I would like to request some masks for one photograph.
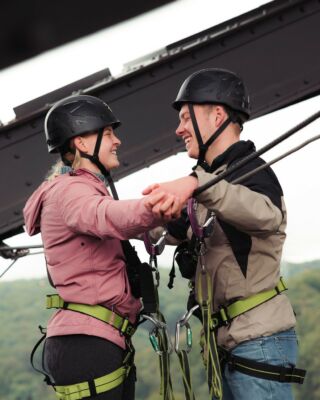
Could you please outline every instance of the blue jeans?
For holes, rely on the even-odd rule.
[[[258,362],[262,362],[275,365],[280,365],[285,366],[296,365],[297,355],[297,338],[294,329],[290,329],[267,337],[262,337],[244,342],[237,346],[232,350],[232,354],[245,358],[252,359]],[[224,370],[223,385],[223,400],[293,400],[292,388],[290,383],[282,383],[253,377],[236,371],[232,371],[226,366]]]

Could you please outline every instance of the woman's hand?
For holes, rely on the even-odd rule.
[[[157,190],[153,191],[144,198],[144,204],[151,209],[154,215],[158,218],[164,219],[166,221],[177,218],[180,216],[181,211],[183,204],[178,196],[168,193],[162,190]]]

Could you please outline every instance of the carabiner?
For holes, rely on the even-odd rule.
[[[167,325],[166,323],[161,321],[156,318],[149,315],[143,314],[140,316],[150,321],[154,326],[149,332],[149,338],[151,343],[154,350],[157,354],[162,355],[165,351],[169,354],[171,354],[173,350],[173,347],[170,336],[168,332]],[[167,341],[168,347],[169,348],[162,350],[160,350],[160,345],[158,337],[160,333],[160,329],[163,333],[163,342]]]
[[[194,234],[200,241],[203,241],[203,239],[208,237],[212,235],[214,227],[214,223],[216,219],[216,217],[213,211],[210,212],[210,216],[201,227],[199,224],[197,220],[196,214],[197,206],[197,202],[194,198],[190,198],[188,201],[187,206],[187,211],[190,222],[191,227]]]
[[[185,326],[186,330],[186,344],[187,346],[185,350],[188,354],[191,351],[192,347],[192,331],[189,322],[188,322],[195,310],[199,308],[199,305],[197,304],[184,314],[182,318],[176,323],[175,342],[175,351],[177,352],[179,351],[180,333],[180,328]]]
[[[150,236],[148,232],[144,233],[144,241],[145,247],[148,253],[151,257],[154,257],[159,255],[163,252],[165,245],[165,235],[166,237],[168,231],[164,230],[161,235],[157,242],[155,244],[151,242],[151,240]]]

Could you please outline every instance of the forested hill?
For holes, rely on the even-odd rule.
[[[26,280],[0,283],[0,400],[39,400],[56,398],[51,388],[47,388],[43,381],[42,377],[32,370],[29,363],[30,352],[40,335],[37,327],[40,323],[44,327],[51,312],[44,309],[44,298],[46,293],[52,293],[53,289],[49,287],[45,280]],[[319,355],[320,331],[319,327],[320,315],[320,260],[312,263],[300,264],[285,266],[285,275],[290,276],[287,280],[289,288],[288,294],[293,304],[299,323],[298,330],[300,337],[300,356],[299,367],[308,369],[307,379],[303,386],[296,386],[296,400],[313,400],[320,399],[320,359]],[[150,344],[146,327],[141,326],[135,336],[136,360],[138,371],[138,378],[136,394],[136,400],[157,400],[161,398],[159,393],[158,357],[154,352]],[[173,334],[175,321],[185,312],[185,304],[188,290],[186,281],[178,278],[174,289],[170,291],[166,286],[168,269],[161,269],[162,279],[160,290],[161,307]],[[192,378],[197,400],[204,400],[209,399],[199,351],[198,338],[199,326],[195,318],[191,318],[191,323],[193,331],[194,342],[191,354]],[[181,377],[174,354],[173,356],[173,382],[176,400],[184,399]]]
[[[294,276],[302,272],[313,270],[320,269],[320,260],[313,260],[315,261],[311,261],[303,263],[298,263],[282,262],[281,267],[281,271],[284,277],[289,278]]]

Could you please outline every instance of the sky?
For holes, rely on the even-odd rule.
[[[162,48],[169,44],[215,25],[264,4],[266,1],[252,0],[225,0],[217,6],[217,2],[212,0],[178,0],[173,3],[47,52],[24,62],[0,71],[0,120],[5,123],[14,118],[13,108],[30,100],[108,67],[113,76],[120,75],[124,64]],[[288,213],[287,239],[283,250],[283,260],[291,262],[300,262],[320,259],[320,235],[318,226],[320,222],[318,207],[320,195],[320,180],[317,174],[317,160],[320,148],[320,141],[312,144],[276,164],[274,169],[281,183],[284,192]],[[320,96],[257,119],[247,122],[241,139],[254,141],[258,149],[288,130],[312,114],[319,110]],[[180,153],[133,174],[116,183],[120,198],[136,198],[141,196],[142,189],[150,183],[168,180],[189,174],[195,160],[188,159],[186,153]],[[46,275],[43,254],[21,258],[1,280],[38,277]],[[320,134],[320,122],[315,122],[262,157],[268,161],[314,135]],[[6,240],[7,245],[29,245],[41,243],[41,236],[29,237],[25,233]],[[167,247],[165,251],[159,258],[160,265],[171,266],[173,250]],[[148,259],[141,243],[135,242],[143,261]],[[11,262],[0,258],[0,274]]]

